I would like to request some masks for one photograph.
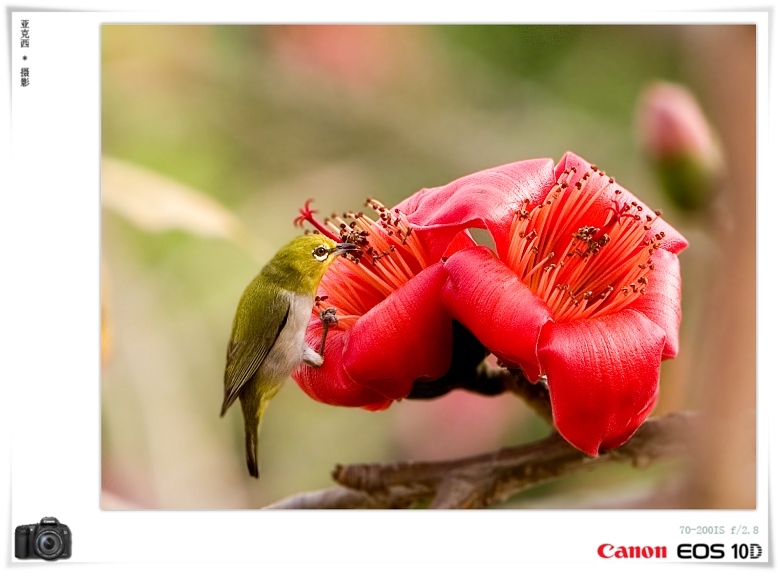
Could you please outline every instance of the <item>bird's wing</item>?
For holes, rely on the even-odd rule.
[[[257,309],[256,314],[247,318],[247,327],[239,329],[234,326],[233,334],[228,345],[224,383],[225,393],[221,412],[222,416],[235,400],[244,386],[258,370],[267,356],[286,324],[290,309],[290,301],[281,290],[275,290],[261,298],[267,300],[255,301],[251,308]]]

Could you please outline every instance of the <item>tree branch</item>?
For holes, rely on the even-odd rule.
[[[382,501],[363,492],[344,487],[339,486],[329,489],[299,494],[283,499],[266,507],[266,509],[336,509],[340,508],[367,509],[388,508]]]
[[[577,450],[556,434],[537,442],[461,459],[429,462],[398,462],[386,464],[364,464],[336,467],[332,475],[340,487],[294,496],[273,504],[268,508],[406,508],[431,501],[430,508],[482,508],[502,501],[524,490],[555,479],[618,462],[630,462],[635,466],[644,467],[657,461],[679,456],[687,451],[687,437],[691,436],[695,417],[692,413],[678,413],[646,421],[627,444],[596,457],[591,457]]]
[[[635,466],[645,466],[656,461],[677,456],[685,452],[695,416],[689,413],[680,413],[646,421],[627,444],[596,457],[591,457],[574,448],[556,433],[541,441],[466,458],[432,462],[416,461],[377,464],[337,465],[332,474],[339,486],[325,490],[300,494],[275,503],[267,508],[404,508],[428,504],[430,508],[482,508],[505,500],[513,495],[545,482],[612,463],[629,461]],[[545,378],[533,384],[525,378],[522,371],[493,367],[484,362],[486,351],[465,328],[453,322],[454,336],[459,352],[454,355],[452,367],[445,376],[435,381],[416,383],[408,399],[432,399],[457,388],[485,395],[511,392],[522,398],[532,410],[552,426],[552,409],[548,387]]]

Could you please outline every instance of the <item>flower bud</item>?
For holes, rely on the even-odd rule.
[[[640,139],[667,196],[677,206],[692,213],[708,205],[717,191],[723,172],[723,162],[717,139],[696,100],[690,91],[680,85],[658,82],[648,87],[640,98],[638,113],[638,125]]]

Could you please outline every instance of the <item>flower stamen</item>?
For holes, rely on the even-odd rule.
[[[294,222],[301,227],[307,221],[319,232],[338,242],[347,242],[358,246],[361,250],[357,254],[349,253],[333,262],[320,283],[319,298],[328,297],[328,306],[336,308],[340,323],[332,328],[340,328],[343,317],[361,316],[429,265],[426,250],[420,242],[405,214],[398,209],[391,210],[375,199],[369,197],[364,204],[378,215],[376,220],[361,212],[346,212],[341,215],[335,213],[321,223],[314,217],[315,211],[310,208],[311,199],[307,201]]]
[[[616,182],[594,166],[579,178],[575,167],[565,170],[540,204],[532,207],[526,199],[516,213],[510,229],[512,239],[507,256],[507,263],[532,290],[548,304],[556,321],[563,322],[577,320],[617,311],[645,293],[653,266],[651,256],[658,247],[663,233],[652,234],[653,225],[661,214],[647,215],[636,201],[621,201],[622,191],[617,188],[609,205],[603,208],[605,212],[602,226],[584,225],[584,218],[594,217],[593,206]]]

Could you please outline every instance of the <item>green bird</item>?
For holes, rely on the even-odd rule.
[[[260,422],[268,403],[276,394],[298,365],[303,362],[313,367],[320,367],[323,363],[324,344],[328,326],[336,322],[335,309],[324,309],[320,315],[323,325],[323,336],[319,352],[308,346],[305,337],[319,283],[325,272],[338,255],[361,250],[356,245],[349,243],[337,243],[324,235],[310,234],[295,239],[279,251],[246,288],[239,302],[228,347],[224,383],[224,397],[220,417],[238,397],[241,403],[245,425],[247,467],[251,476],[258,478],[258,435]]]

